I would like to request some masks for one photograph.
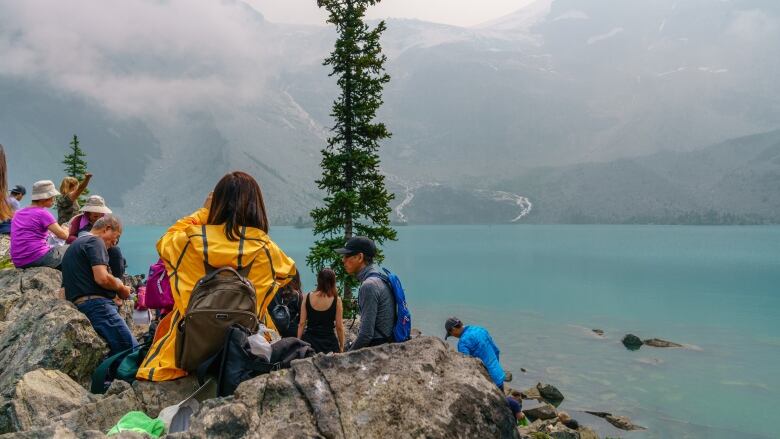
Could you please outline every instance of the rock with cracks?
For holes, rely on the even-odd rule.
[[[20,431],[27,430],[50,423],[51,419],[61,414],[75,410],[82,406],[91,402],[95,399],[89,392],[60,371],[52,370],[38,369],[24,375],[9,394],[0,408],[0,432]]]
[[[81,384],[87,384],[91,375],[107,351],[106,345],[93,329],[88,319],[69,302],[57,298],[61,282],[61,272],[48,268],[34,268],[23,270],[0,270],[0,368],[0,392],[12,389],[18,380],[26,373],[40,368],[60,370]]]
[[[453,437],[518,438],[518,433],[503,396],[492,383],[479,361],[454,352],[439,338],[421,337],[402,344],[393,344],[360,350],[341,355],[319,355],[313,358],[293,362],[291,369],[258,377],[239,386],[234,397],[208,401],[195,417],[189,433],[180,437],[211,438],[266,437],[389,438],[438,438]]]

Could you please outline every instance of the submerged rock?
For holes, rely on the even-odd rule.
[[[601,329],[592,329],[592,332],[599,336],[604,336],[604,331]]]
[[[661,348],[680,348],[684,347],[683,345],[673,342],[661,339],[655,338],[647,339],[643,341],[644,344],[649,346]]]
[[[637,350],[641,348],[643,342],[640,338],[635,335],[631,334],[627,334],[622,340],[623,345],[629,350]]]
[[[646,430],[646,428],[635,424],[627,417],[623,416],[617,416],[607,412],[586,411],[584,412],[604,419],[615,427],[622,430],[629,431],[642,430]]]

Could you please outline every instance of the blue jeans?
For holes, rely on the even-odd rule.
[[[79,310],[88,317],[94,329],[106,342],[109,345],[110,351],[108,355],[110,356],[138,345],[137,341],[131,332],[126,323],[120,316],[116,305],[112,300],[105,298],[98,298],[89,300],[77,306]]]

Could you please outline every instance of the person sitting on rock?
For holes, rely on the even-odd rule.
[[[506,378],[506,374],[499,361],[500,351],[494,342],[488,331],[484,328],[474,325],[464,326],[461,320],[456,317],[450,317],[445,321],[446,340],[450,335],[459,338],[458,345],[458,351],[464,354],[480,359],[487,370],[489,375],[498,388],[503,392]],[[518,401],[510,397],[506,397],[508,405],[517,419],[522,419],[521,405],[519,408],[515,405]]]
[[[10,194],[7,198],[7,203],[10,208],[12,214],[21,209],[21,205],[20,202],[23,198],[26,193],[25,186],[17,185],[10,190]],[[10,218],[5,221],[0,222],[0,234],[10,234],[11,230],[11,220]]]
[[[343,308],[341,299],[338,294],[336,287],[336,274],[331,268],[325,268],[318,273],[316,290],[308,294],[304,297],[297,337],[310,344],[316,353],[343,352],[345,339],[343,321]]]
[[[51,180],[43,180],[34,183],[31,198],[31,205],[17,211],[14,215],[11,226],[11,240],[10,251],[13,264],[18,268],[44,267],[59,268],[67,246],[60,246],[50,247],[47,241],[50,232],[59,239],[66,239],[68,235],[66,230],[59,225],[48,209],[53,206],[55,197],[59,194]]]
[[[107,206],[103,197],[96,195],[90,195],[87,199],[84,206],[80,210],[81,213],[72,218],[69,229],[69,235],[66,241],[69,245],[79,237],[89,234],[95,222],[106,214],[110,214],[113,212]],[[125,259],[118,244],[108,248],[109,261],[109,265],[112,275],[122,279],[125,273],[126,263]]]
[[[155,340],[138,371],[136,378],[153,381],[164,381],[173,380],[187,375],[187,371],[177,367],[177,346],[182,344],[178,328],[187,311],[192,293],[200,279],[214,268],[229,267],[239,271],[249,270],[246,277],[256,289],[257,317],[271,329],[275,329],[272,319],[266,319],[268,305],[280,289],[290,282],[296,273],[295,262],[282,251],[268,236],[269,224],[261,189],[256,180],[249,174],[237,171],[226,174],[207,197],[202,208],[193,213],[178,220],[157,242],[157,249],[169,276],[174,303],[173,310],[159,323]]]
[[[65,253],[62,263],[63,273],[62,284],[65,290],[65,297],[87,316],[96,332],[106,341],[110,349],[109,356],[139,345],[120,313],[115,298],[127,299],[132,291],[117,277],[112,275],[109,269],[108,249],[116,245],[122,233],[122,225],[118,217],[106,215],[96,221],[89,233],[75,240]]]
[[[389,286],[381,278],[382,273],[378,265],[374,263],[376,248],[374,241],[366,237],[359,236],[348,239],[344,247],[334,250],[342,256],[342,262],[347,273],[356,277],[361,283],[358,293],[358,304],[360,311],[361,323],[357,337],[350,347],[350,351],[370,346],[375,346],[392,342],[396,315],[396,308],[395,297]],[[371,276],[372,272],[381,276]]]
[[[20,203],[26,194],[26,188],[21,185],[16,185],[9,191],[10,195],[8,198],[8,202],[11,207],[12,211],[15,212],[21,209],[21,205]]]
[[[78,201],[78,199],[87,187],[92,177],[92,173],[86,173],[83,180],[80,183],[75,177],[65,177],[62,181],[60,187],[60,195],[57,196],[56,202],[58,214],[58,223],[61,225],[68,223],[76,214],[80,207]]]

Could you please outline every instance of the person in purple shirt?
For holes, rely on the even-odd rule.
[[[10,251],[12,262],[16,268],[44,267],[59,268],[67,246],[50,247],[46,241],[50,232],[56,237],[65,240],[68,236],[68,232],[58,224],[56,218],[47,210],[54,205],[54,199],[59,193],[51,180],[43,180],[34,183],[31,198],[31,205],[17,211],[14,215],[11,226],[11,236]]]

